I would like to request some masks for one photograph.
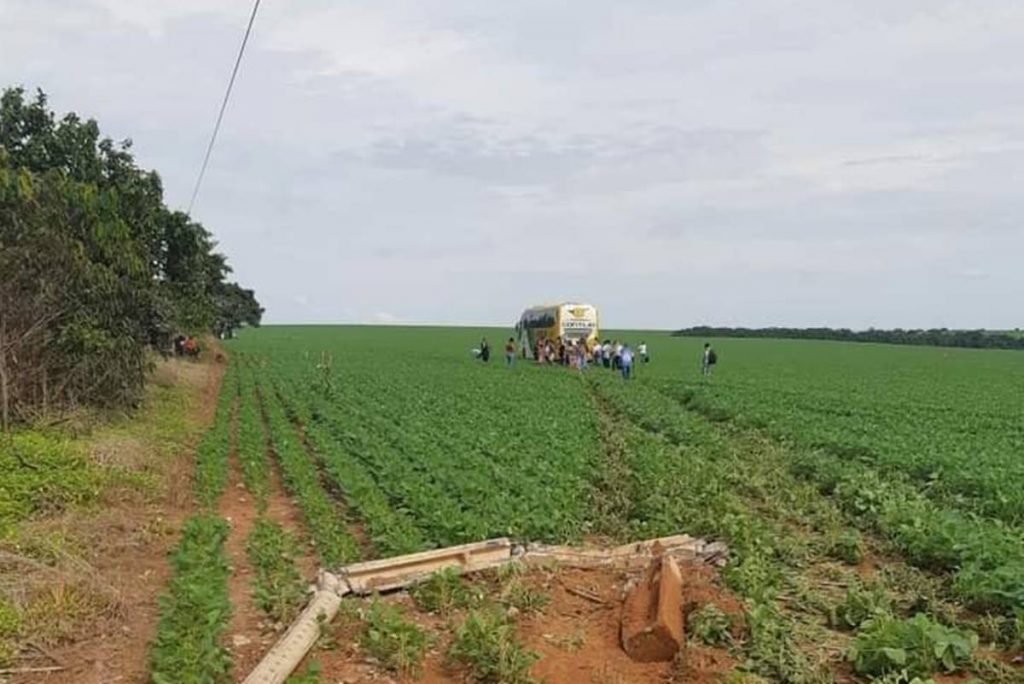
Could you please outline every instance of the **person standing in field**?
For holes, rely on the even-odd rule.
[[[637,353],[642,363],[647,363],[649,360],[647,345],[644,341],[641,341],[637,349]]]
[[[631,379],[633,370],[634,352],[626,342],[622,347],[619,356],[619,365],[624,379]]]
[[[603,366],[606,368],[610,368],[612,353],[612,347],[610,341],[606,339],[601,347],[601,353]]]
[[[705,376],[710,376],[717,361],[717,355],[709,343],[705,343],[702,358],[702,374]]]
[[[515,362],[517,350],[516,342],[511,336],[505,346],[506,360],[506,366],[513,366]]]
[[[480,359],[485,363],[489,362],[490,354],[490,348],[486,338],[483,338],[480,344]]]

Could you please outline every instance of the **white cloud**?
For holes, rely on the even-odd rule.
[[[674,2],[669,0],[484,3],[472,0],[354,2],[264,2],[196,212],[228,251],[237,274],[266,301],[268,320],[508,322],[527,302],[577,296],[599,302],[614,325],[672,325],[704,319],[739,323],[1018,326],[1015,296],[1024,286],[1015,255],[1024,250],[1024,71],[1024,6],[1011,0],[812,3],[808,0]],[[112,136],[133,136],[140,161],[161,170],[170,203],[186,202],[251,4],[242,0],[0,0],[0,81],[47,89],[55,107],[95,116]],[[713,291],[714,305],[695,293]]]

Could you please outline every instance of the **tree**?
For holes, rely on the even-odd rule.
[[[57,120],[41,91],[30,102],[20,87],[0,94],[0,275],[0,417],[5,428],[12,419],[27,420],[41,412],[81,404],[132,406],[140,400],[147,370],[147,347],[166,347],[174,331],[232,331],[243,324],[258,325],[262,312],[252,292],[225,280],[231,269],[207,230],[185,214],[165,207],[159,175],[136,167],[129,139],[118,143],[101,136],[98,124],[72,113]]]

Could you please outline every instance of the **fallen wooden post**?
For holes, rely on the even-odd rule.
[[[671,661],[683,645],[684,635],[682,604],[682,574],[676,561],[670,555],[653,560],[642,581],[635,586],[624,602],[621,623],[621,638],[624,651],[635,661],[642,662]]]

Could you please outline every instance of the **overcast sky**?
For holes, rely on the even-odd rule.
[[[215,234],[241,282],[256,289],[271,322],[414,322],[511,324],[527,304],[575,298],[597,304],[607,327],[667,327],[695,324],[1021,327],[1024,310],[1024,2],[985,0],[727,1],[705,0],[264,0],[194,216]],[[249,0],[0,0],[0,84],[45,89],[55,109],[96,117],[107,135],[133,138],[138,161],[162,174],[169,206],[185,208],[251,6]]]

